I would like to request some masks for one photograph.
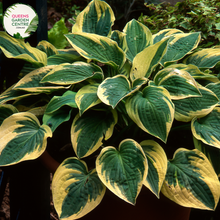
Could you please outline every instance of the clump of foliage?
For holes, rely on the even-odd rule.
[[[21,39],[14,39],[4,32],[0,32],[0,47],[7,59],[16,59],[27,62],[21,72],[27,73],[14,85],[0,95],[0,166],[9,166],[28,160],[39,158],[47,148],[47,138],[57,138],[64,144],[63,133],[69,134],[72,151],[61,163],[54,175],[52,185],[52,192],[55,207],[60,219],[78,219],[93,210],[102,200],[107,188],[124,201],[134,205],[142,187],[146,187],[158,198],[161,193],[181,206],[210,210],[214,210],[219,202],[220,192],[220,184],[218,178],[220,171],[219,161],[220,155],[220,133],[219,129],[220,117],[220,82],[217,76],[211,72],[220,60],[220,47],[206,48],[196,52],[201,37],[199,32],[185,33],[178,29],[165,29],[154,34],[143,24],[134,19],[128,22],[122,31],[112,30],[115,19],[113,11],[105,1],[93,0],[78,16],[71,32],[65,35],[72,48],[59,50],[47,41],[41,41],[35,49]],[[188,129],[187,138],[193,140],[191,145],[182,145],[184,129]],[[179,142],[173,146],[169,140],[173,131]],[[171,156],[167,153],[171,147],[175,149]]]
[[[173,6],[166,2],[157,5],[153,4],[144,4],[150,11],[150,15],[140,15],[139,21],[146,25],[153,32],[151,33],[156,33],[160,30],[167,28],[177,28],[184,31],[194,32],[195,31],[200,31],[202,39],[200,45],[200,46],[205,47],[219,44],[220,36],[220,4],[219,0],[186,0],[177,3]]]

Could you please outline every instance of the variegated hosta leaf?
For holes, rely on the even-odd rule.
[[[142,185],[147,176],[148,167],[147,160],[141,147],[138,143],[130,139],[126,139],[120,143],[118,150],[111,146],[103,148],[100,154],[96,160],[96,167],[98,175],[101,180],[106,186],[110,190],[119,197],[129,203],[134,204],[136,203],[136,199],[142,187]]]
[[[159,63],[166,52],[167,48],[167,43],[169,39],[166,39],[146,48],[142,51],[136,55],[133,61],[133,65],[131,70],[130,75],[131,80],[135,80],[135,79],[144,77],[147,78],[149,77],[154,69]]]
[[[54,205],[59,217],[59,219],[64,220],[77,219],[82,217],[94,209],[101,201],[105,193],[106,188],[105,187],[100,180],[95,169],[89,171],[85,162],[77,159],[74,156],[63,161],[56,171],[53,178],[52,185],[52,192]]]
[[[194,150],[189,150],[181,148],[175,152],[174,157],[168,164],[167,172],[163,186],[161,192],[167,197],[178,204],[182,206],[210,210],[214,210],[219,200],[220,192],[220,184],[217,176],[212,166],[209,161],[204,154],[196,149]]]
[[[61,123],[62,123],[69,120],[71,115],[72,108],[77,108],[77,106],[75,100],[76,93],[72,91],[67,91],[61,96],[55,96],[51,99],[46,108],[44,114],[43,119],[43,123],[49,126],[53,132]]]
[[[121,68],[124,64],[126,60],[126,57],[122,49],[118,46],[117,42],[114,41],[107,37],[101,36],[96,34],[82,33],[77,32],[75,33],[66,35],[67,38],[70,43],[79,54],[85,58],[95,60],[101,63],[103,63],[111,66],[116,69]]]
[[[162,86],[168,90],[172,99],[181,99],[189,97],[198,96],[196,97],[201,96],[197,84],[193,78],[187,71],[181,70],[174,68],[168,67],[158,72],[154,78],[154,84],[158,86]]]
[[[114,109],[118,103],[124,98],[127,96],[128,96],[135,92],[141,86],[137,86],[132,88],[131,87],[129,80],[123,75],[117,75],[117,76],[110,78],[105,79],[99,86],[98,89],[98,96],[101,101],[108,105],[111,105]],[[146,78],[142,83],[146,83],[147,82]]]
[[[98,97],[97,93],[99,84],[97,83],[92,83],[94,84],[90,84],[83,87],[77,92],[75,99],[77,105],[79,109],[79,114],[82,115],[83,113],[84,112],[90,108],[100,103],[101,103],[101,101]]]
[[[0,125],[1,125],[3,121],[11,115],[15,113],[19,113],[18,112],[17,108],[10,104],[3,104],[1,105],[0,106]]]
[[[220,149],[220,107],[215,107],[209,114],[204,117],[201,118],[197,117],[194,118],[191,123],[192,132],[195,138],[202,141],[203,142],[208,145],[210,145]]]
[[[10,87],[0,95],[0,104],[3,104],[7,102],[7,101],[18,100],[22,99],[22,98],[34,95],[37,95],[37,93],[35,94],[28,93],[24,91],[14,90],[13,89],[14,85]]]
[[[38,49],[46,53],[47,54],[47,58],[48,57],[55,55],[59,53],[57,49],[50,43],[47,41],[43,40],[39,42],[37,46],[37,50]]]
[[[131,20],[131,21],[127,23],[123,31],[126,34],[124,40],[125,38],[125,42],[123,46],[123,50],[124,50],[128,59],[132,62],[133,60],[136,55],[147,47],[153,44],[153,40],[151,32],[146,26],[134,19]]]
[[[172,100],[175,105],[175,119],[179,121],[187,122],[191,121],[194,117],[202,117],[210,113],[213,109],[218,103],[219,101],[216,95],[210,90],[198,84],[199,89],[202,96],[198,97],[191,97],[179,100]]]
[[[57,54],[49,57],[47,61],[47,65],[59,65],[65,63],[70,63],[70,64],[77,61],[86,61],[85,59],[78,54],[78,55],[65,53],[63,54]]]
[[[206,144],[199,140],[198,140],[194,137],[193,139],[195,148],[199,150],[204,153],[209,160],[213,167],[215,171],[218,176],[219,178],[220,176],[220,162],[219,164],[220,158],[220,149],[214,147]]]
[[[90,110],[92,111],[87,111],[80,117],[78,114],[75,118],[72,124],[71,131],[71,140],[73,148],[77,156],[80,158],[88,156],[94,152],[103,144],[102,141],[103,139],[108,140],[112,135],[114,127],[117,122],[118,119],[117,112],[113,110],[111,111],[94,111]]]
[[[18,90],[22,90],[27,92],[44,93],[50,93],[53,91],[61,89],[65,89],[67,87],[62,86],[58,86],[47,83],[41,83],[42,78],[55,68],[57,66],[45,66],[47,67],[42,67],[35,70],[24,76],[13,88],[13,89]]]
[[[191,64],[187,64],[189,65],[178,63],[180,64],[177,64],[169,65],[169,68],[174,68],[176,69],[185,71],[189,73],[194,79],[199,80],[208,80],[213,82],[217,82],[219,81],[217,77],[214,75],[213,75],[206,73],[201,72],[197,66]]]
[[[201,37],[199,32],[194,32],[196,33],[183,33],[175,34],[171,36],[169,42],[168,41],[168,46],[166,54],[163,57],[161,61],[161,62],[163,65],[167,63],[168,62],[172,62],[177,61],[181,59],[187,54],[197,47],[200,41]]]
[[[32,160],[37,158],[45,151],[47,143],[47,137],[51,137],[52,135],[51,129],[46,125],[41,126],[37,118],[33,114],[26,112],[22,113],[16,113],[5,119],[0,127],[0,166],[6,166],[19,163],[20,162],[28,160]]]
[[[211,91],[215,93],[219,100],[218,105],[220,105],[220,82],[216,82],[218,83],[211,83],[206,86],[206,88],[210,89]]]
[[[159,194],[167,171],[167,159],[166,154],[161,146],[156,142],[152,140],[147,140],[140,143],[140,144],[147,158],[148,164],[148,174],[146,180],[144,181],[144,185],[148,188],[159,198]]]
[[[121,48],[123,48],[123,44],[125,35],[126,34],[122,32],[117,30],[115,30],[111,32],[111,34],[110,38],[118,43],[118,46]]]
[[[126,109],[130,118],[143,130],[148,133],[160,139],[164,142],[166,142],[169,132],[171,128],[174,117],[174,106],[172,102],[168,91],[162,87],[152,86],[147,86],[142,93],[138,92],[133,95],[126,100]]]
[[[32,63],[40,67],[43,66],[45,66],[47,63],[47,57],[46,53],[43,52],[36,48],[32,47],[31,47],[29,43],[25,43],[23,39],[16,39],[12,37],[5,32],[0,32],[0,48],[4,54],[7,58],[11,58],[24,60],[28,62]]]
[[[55,84],[65,85],[74,84],[85,80],[93,76],[95,73],[100,72],[102,73],[102,71],[100,67],[96,65],[91,63],[91,64],[83,62],[74,62],[73,64],[65,63],[54,67],[41,81],[43,83],[47,82]]]
[[[220,60],[220,48],[206,48],[192,54],[184,60],[184,63],[188,64],[192,64],[198,67],[199,68],[211,68],[215,66]]]
[[[153,42],[154,44],[162,40],[163,39],[168,37],[174,34],[183,33],[181,30],[175,29],[165,29],[158,32],[158,33],[153,35]]]
[[[92,0],[88,5],[76,18],[76,22],[72,29],[72,32],[83,32],[92,33],[104,36],[108,36],[111,30],[111,26],[114,24],[115,18],[114,13],[111,8],[106,2],[102,1]]]

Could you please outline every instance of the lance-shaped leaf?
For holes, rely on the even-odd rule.
[[[220,149],[214,147],[206,144],[199,140],[194,137],[193,136],[193,140],[195,148],[204,153],[209,160],[213,167],[215,171],[218,176],[219,178],[220,176],[220,162],[219,164],[220,158]]]
[[[114,23],[115,19],[114,13],[111,8],[106,2],[102,1],[92,0],[88,5],[76,18],[76,22],[72,29],[72,32],[83,32],[92,33],[104,36],[108,36],[109,32],[110,34],[111,27]]]
[[[142,187],[144,180],[146,179],[148,168],[147,160],[141,147],[138,143],[131,139],[126,139],[121,142],[118,150],[115,148],[110,146],[103,149],[99,155],[96,160],[96,167],[98,175],[101,180],[106,186],[110,190],[119,197],[129,203],[134,204],[139,193]]]
[[[58,50],[50,43],[44,40],[43,40],[39,42],[37,46],[38,49],[46,53],[47,54],[47,58],[48,57],[58,54]]]
[[[70,43],[79,54],[84,57],[88,59],[91,59],[111,66],[117,69],[122,67],[126,60],[126,57],[122,49],[118,46],[117,42],[114,41],[109,38],[95,34],[84,33],[80,33],[76,32],[78,33],[69,34],[65,35]]]
[[[198,97],[191,97],[179,100],[172,100],[175,105],[175,119],[179,121],[187,122],[191,121],[194,117],[202,117],[210,113],[213,109],[218,103],[219,101],[217,96],[210,90],[198,84],[199,89],[202,96]]]
[[[217,176],[214,170],[209,161],[204,154],[196,149],[194,150],[189,150],[181,148],[176,151],[172,160],[168,163],[168,167],[167,172],[163,186],[161,192],[167,197],[178,204],[185,207],[199,208],[200,209],[214,210],[219,200],[220,192],[220,184]]]
[[[126,109],[130,118],[143,130],[148,133],[160,139],[165,142],[166,141],[174,119],[174,106],[172,102],[168,91],[162,87],[152,86],[147,86],[142,93],[138,92],[133,95],[126,100]]]
[[[180,30],[176,29],[171,28],[173,29],[165,29],[160,31],[156,34],[153,35],[153,42],[154,44],[162,40],[163,39],[175,34],[182,33],[184,33]]]
[[[19,163],[19,162],[28,160],[32,160],[37,158],[45,151],[47,143],[47,137],[51,137],[52,135],[51,129],[46,125],[41,126],[36,116],[27,112],[22,113],[16,113],[5,119],[0,127],[0,166],[5,166]]]
[[[159,198],[159,194],[167,171],[167,159],[166,154],[161,146],[156,142],[152,140],[148,140],[140,143],[141,146],[147,158],[148,164],[148,174],[146,179],[143,184],[147,187]]]
[[[158,86],[162,86],[168,90],[172,99],[181,99],[189,97],[200,96],[202,96],[201,95],[196,82],[192,76],[186,71],[177,69],[175,68],[168,67],[158,72],[154,78],[154,84]]]
[[[0,106],[0,125],[1,125],[3,121],[11,115],[15,113],[19,113],[18,112],[17,108],[10,104],[3,104],[1,105]]]
[[[90,108],[102,102],[101,101],[98,97],[97,94],[97,92],[99,84],[97,83],[92,83],[94,84],[90,84],[83,87],[77,92],[75,99],[77,106],[78,106],[80,115],[84,114],[82,113],[84,112]]]
[[[206,48],[194,53],[188,57],[184,60],[184,63],[188,64],[192,64],[198,67],[199,68],[211,68],[215,66],[220,60],[220,48]]]
[[[40,67],[41,66],[45,66],[47,63],[47,57],[46,53],[43,52],[37,49],[38,48],[31,47],[29,43],[25,43],[23,39],[16,39],[12,37],[5,32],[0,32],[0,48],[4,54],[7,58],[11,58],[24,60],[28,62],[32,63]]]
[[[63,53],[65,54],[57,54],[49,57],[47,61],[47,65],[58,65],[66,63],[70,63],[70,64],[75,62],[78,61],[86,61],[85,59],[78,54],[79,55],[75,54],[71,54],[65,53],[67,54]]]
[[[175,34],[171,36],[169,42],[168,41],[168,46],[166,54],[163,57],[161,61],[161,62],[163,65],[168,62],[172,62],[177,61],[181,59],[187,54],[197,47],[200,41],[201,37],[199,32],[194,32],[196,33],[183,33]]]
[[[53,91],[61,89],[65,89],[67,87],[62,86],[58,86],[47,83],[41,83],[42,78],[55,68],[57,66],[45,66],[47,67],[42,67],[35,70],[24,76],[13,88],[13,89],[18,90],[22,90],[28,92],[43,93],[43,92],[47,93],[51,93]]]
[[[194,79],[199,80],[208,80],[212,82],[219,82],[218,78],[214,75],[213,75],[200,71],[198,67],[194,65],[190,64],[187,64],[189,65],[178,63],[180,64],[177,64],[169,65],[169,68],[174,68],[176,69],[185,71],[189,73]]]
[[[218,83],[211,83],[206,86],[206,88],[207,88],[214,92],[218,98],[219,100],[218,105],[220,105],[220,82],[216,82]]]
[[[149,77],[154,69],[159,63],[166,52],[167,48],[167,43],[169,39],[166,39],[146,48],[141,52],[136,55],[133,61],[133,65],[131,69],[130,76],[131,80],[144,77],[147,78]]]
[[[209,114],[204,117],[201,118],[197,117],[194,118],[191,123],[192,132],[195,138],[202,141],[203,142],[208,145],[210,145],[220,149],[220,107],[215,107]]]
[[[123,46],[123,50],[124,50],[128,59],[132,62],[134,58],[136,55],[147,47],[153,44],[153,40],[151,32],[147,27],[136,20],[134,19],[131,20],[131,21],[127,23],[123,31],[126,34],[124,40],[125,38],[125,42]]]
[[[102,142],[103,139],[108,140],[112,135],[114,127],[117,122],[118,117],[117,116],[117,112],[113,110],[111,111],[88,111],[84,113],[80,118],[79,115],[76,116],[72,124],[71,131],[71,140],[73,148],[77,156],[80,158],[88,156],[98,149],[103,143]]]
[[[49,126],[53,132],[61,123],[62,123],[69,120],[71,115],[72,108],[77,108],[77,106],[75,100],[76,93],[72,91],[67,91],[61,96],[54,96],[48,104],[45,110],[43,118],[43,123]]]
[[[85,162],[73,157],[64,160],[55,172],[52,183],[52,192],[54,205],[59,217],[59,219],[64,220],[73,219],[77,219],[82,217],[94,209],[101,201],[105,193],[106,187],[102,183],[99,178],[95,169],[89,171]]]
[[[105,79],[99,86],[98,89],[98,96],[102,102],[103,102],[108,105],[111,105],[114,109],[118,103],[124,98],[127,96],[128,96],[135,92],[141,86],[137,86],[132,88],[131,87],[129,80],[123,75],[117,75],[117,76],[110,78]],[[143,79],[143,83],[145,83],[147,82],[146,78],[144,81]]]
[[[55,84],[64,85],[74,84],[85,80],[93,76],[95,73],[100,72],[102,73],[102,71],[100,67],[94,64],[91,64],[83,62],[76,62],[72,64],[67,63],[61,64],[53,68],[41,81],[43,83],[47,82]]]

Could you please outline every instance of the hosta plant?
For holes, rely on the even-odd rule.
[[[112,29],[115,18],[112,10],[108,4],[103,1],[94,0],[79,14],[71,33],[64,35],[73,48],[59,50],[46,41],[41,41],[35,49],[21,39],[14,39],[4,32],[0,32],[0,47],[7,59],[19,59],[26,62],[20,74],[20,80],[0,95],[0,166],[8,166],[40,157],[47,148],[47,142],[63,132],[69,135],[73,152],[61,162],[53,177],[52,190],[54,205],[60,219],[77,219],[92,211],[101,201],[107,188],[117,196],[126,202],[134,205],[142,187],[147,187],[158,199],[161,193],[181,206],[210,210],[214,210],[218,204],[220,193],[219,175],[220,137],[219,125],[220,121],[220,83],[218,77],[211,72],[220,60],[220,48],[209,48],[194,52],[200,41],[200,33],[184,33],[177,29],[165,29],[153,35],[147,27],[135,20],[128,21],[122,32]],[[194,145],[182,144],[184,139],[194,140]],[[172,146],[173,131],[178,140]],[[172,156],[168,153],[169,149],[175,149]],[[60,134],[59,139],[65,143],[64,137]],[[64,125],[71,123],[70,128]]]

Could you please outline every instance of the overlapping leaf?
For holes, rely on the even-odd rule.
[[[115,194],[122,199],[129,203],[134,204],[139,193],[142,187],[142,185],[147,176],[148,166],[146,158],[142,149],[140,145],[135,141],[130,139],[126,139],[120,143],[118,151],[116,148],[110,146],[103,149],[99,155],[96,160],[96,167],[98,175],[102,182]]]
[[[77,219],[82,217],[94,209],[101,201],[105,193],[105,187],[100,180],[95,169],[89,171],[85,162],[73,157],[67,159],[63,161],[56,171],[53,178],[52,185],[52,189],[53,199],[54,205],[59,217],[59,219],[63,220],[72,219]]]
[[[95,83],[91,84],[90,84],[83,87],[77,92],[75,99],[77,106],[78,106],[80,115],[81,115],[88,109],[100,103],[101,103],[101,101],[98,97],[97,92],[99,84]]]
[[[154,78],[154,83],[159,86],[162,86],[168,90],[171,96],[171,99],[181,99],[189,97],[200,96],[201,96],[196,82],[190,74],[186,71],[170,67],[168,67],[158,72]]]
[[[94,111],[90,110],[92,111],[86,111],[80,118],[78,114],[74,120],[71,129],[71,140],[73,148],[76,154],[79,158],[85,157],[91,154],[99,148],[103,143],[102,144],[103,139],[108,140],[112,135],[114,127],[117,122],[117,112],[115,111]]]
[[[51,129],[46,125],[41,126],[37,118],[33,114],[26,112],[22,113],[16,113],[5,119],[0,127],[0,166],[6,166],[18,163],[22,161],[31,160],[38,158],[41,154],[45,151],[47,143],[47,137],[51,137],[52,135]]]
[[[121,68],[124,64],[126,60],[126,57],[122,49],[118,46],[117,42],[114,41],[107,37],[101,36],[96,34],[82,33],[77,32],[75,33],[66,35],[67,38],[70,43],[80,55],[88,59],[96,60],[97,61],[111,66],[116,69]]]
[[[198,97],[191,97],[179,100],[172,100],[175,105],[175,119],[179,121],[187,122],[192,120],[195,117],[201,117],[206,115],[209,114],[218,103],[219,101],[217,96],[210,90],[198,84],[199,89],[202,96]]]
[[[117,76],[110,78],[105,79],[99,86],[98,89],[98,96],[102,102],[103,102],[108,105],[111,105],[114,109],[116,106],[120,101],[121,100],[127,96],[131,95],[133,93],[143,84],[147,82],[147,80],[145,79],[143,79],[140,86],[136,86],[132,88],[128,79],[123,75],[117,75]]]
[[[143,130],[152,135],[160,139],[165,142],[166,142],[169,132],[171,128],[174,117],[174,106],[172,102],[168,91],[162,87],[156,86],[149,86],[144,89],[142,93],[138,92],[133,95],[126,100],[126,109],[130,118]]]
[[[92,0],[87,6],[76,18],[76,22],[72,29],[72,32],[83,32],[92,33],[104,36],[108,36],[109,32],[110,34],[111,26],[114,24],[115,18],[113,10],[111,8],[106,2],[97,0]]]
[[[43,83],[49,83],[61,85],[68,85],[78,83],[92,77],[95,73],[102,73],[102,71],[100,67],[96,65],[91,63],[92,64],[78,61],[80,62],[75,62],[72,64],[66,63],[56,66],[46,75],[45,75],[41,81]]]
[[[45,66],[47,63],[47,57],[46,53],[43,52],[36,48],[30,46],[29,43],[25,43],[23,39],[16,39],[12,37],[5,32],[0,32],[0,48],[4,54],[7,58],[11,58],[24,60],[28,62],[32,63],[40,67],[43,66]]]
[[[62,86],[58,86],[47,83],[41,83],[42,78],[45,76],[57,66],[50,66],[42,67],[35,70],[24,76],[12,89],[25,91],[28,92],[36,92],[34,93],[40,92],[44,92],[49,93],[53,91],[61,89],[65,89],[67,87]]]
[[[206,144],[209,145],[213,146],[220,149],[220,126],[219,128],[220,122],[220,107],[216,107],[207,115],[206,116],[201,118],[197,117],[194,118],[191,123],[192,131],[193,134],[196,139],[200,140]]]
[[[147,47],[153,44],[153,40],[151,32],[146,26],[137,21],[137,20],[134,19],[127,23],[123,31],[125,34],[125,42],[123,46],[123,50],[124,50],[128,59],[132,62],[133,60],[136,55]]]
[[[142,78],[143,77],[148,78],[151,74],[154,69],[159,63],[166,52],[167,48],[167,43],[169,39],[165,39],[153,45],[146,48],[141,52],[136,55],[133,61],[133,63],[130,74],[130,78],[133,80],[138,78]]]
[[[147,158],[148,164],[148,174],[146,179],[143,184],[147,187],[159,198],[159,194],[167,171],[167,159],[166,154],[161,146],[156,142],[152,140],[148,140],[140,143],[141,146]]]
[[[163,39],[175,34],[182,33],[184,33],[180,30],[176,29],[171,28],[173,29],[165,29],[160,31],[156,34],[153,35],[153,42],[154,44],[162,40]]]
[[[198,67],[199,68],[211,68],[215,66],[220,60],[220,48],[206,48],[194,53],[188,57],[184,60],[184,63],[188,64],[192,64]]]
[[[172,160],[168,163],[168,167],[167,172],[163,186],[161,192],[167,197],[176,203],[182,206],[210,210],[214,210],[219,200],[220,192],[220,184],[217,176],[212,166],[209,161],[204,154],[196,149],[194,150],[189,150],[181,148],[176,151]]]
[[[58,54],[58,52],[56,48],[50,43],[47,41],[43,40],[39,42],[37,46],[38,49],[46,53],[47,54],[47,58],[48,57]]]
[[[72,108],[77,108],[77,106],[75,100],[76,93],[72,91],[67,91],[61,96],[54,96],[48,104],[45,110],[43,118],[43,123],[49,126],[53,132],[59,125],[65,121],[67,121],[70,119]]]
[[[217,83],[211,83],[206,86],[206,88],[210,89],[211,91],[215,93],[219,100],[218,105],[220,105],[220,82],[215,82]]]
[[[4,120],[11,115],[15,113],[18,113],[18,110],[13,105],[9,104],[4,104],[0,105],[0,126]]]
[[[177,61],[181,59],[187,54],[197,47],[201,38],[199,31],[194,33],[183,33],[175,34],[171,36],[168,44],[168,48],[166,53],[163,57],[161,61],[161,62],[163,65],[167,63],[168,62],[172,62]]]

